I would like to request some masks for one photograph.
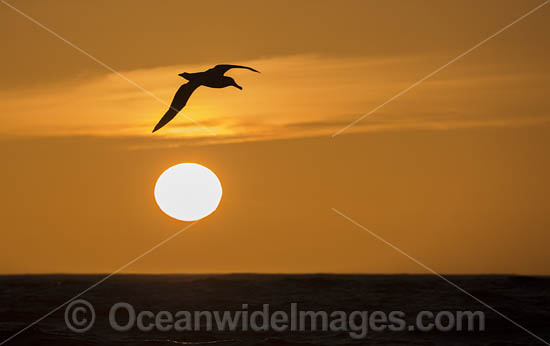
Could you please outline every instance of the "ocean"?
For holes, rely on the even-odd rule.
[[[550,341],[550,278],[512,275],[447,276],[448,279],[514,322],[509,320],[436,276],[425,275],[285,275],[234,274],[230,275],[116,275],[78,297],[93,307],[94,313],[89,312],[80,300],[68,309],[63,303],[102,279],[102,275],[24,275],[0,277],[0,344],[36,320],[58,307],[55,312],[8,341],[4,345],[299,345],[307,346],[322,345],[544,345],[543,340]],[[218,323],[223,316],[230,317],[224,326]]]

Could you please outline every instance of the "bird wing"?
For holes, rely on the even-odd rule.
[[[259,73],[259,71],[253,68],[245,66],[237,65],[219,64],[221,65],[217,65],[213,68],[208,71],[214,71],[223,75],[225,73],[230,69],[235,68],[241,68],[250,70]]]
[[[154,132],[160,129],[175,117],[179,112],[186,104],[192,93],[199,87],[199,83],[189,82],[182,85],[177,91],[170,106],[170,107],[155,127],[152,132]]]

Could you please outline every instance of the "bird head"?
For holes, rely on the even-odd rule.
[[[241,90],[244,89],[239,85],[237,84],[233,78],[229,77],[227,77],[229,81],[229,86],[233,86]]]
[[[242,86],[239,85],[235,83],[233,86],[241,90],[243,90]]]

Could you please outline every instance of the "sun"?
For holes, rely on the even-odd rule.
[[[169,168],[160,175],[156,183],[154,191],[155,200],[162,211],[171,217],[183,221],[195,221],[203,218],[215,211],[221,201],[222,193],[222,189],[221,184],[217,176],[209,169],[201,165],[194,163],[181,163]]]

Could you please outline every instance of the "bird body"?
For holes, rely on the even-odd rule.
[[[225,72],[232,68],[241,68],[248,69],[255,72],[260,72],[250,67],[236,65],[218,65],[206,71],[195,73],[189,73],[185,72],[178,75],[189,81],[185,84],[184,84],[179,88],[174,97],[170,107],[153,130],[153,132],[157,131],[173,119],[186,104],[192,93],[200,86],[204,86],[212,88],[224,88],[230,86],[232,86],[242,90],[241,86],[237,84],[233,78],[224,75]]]

